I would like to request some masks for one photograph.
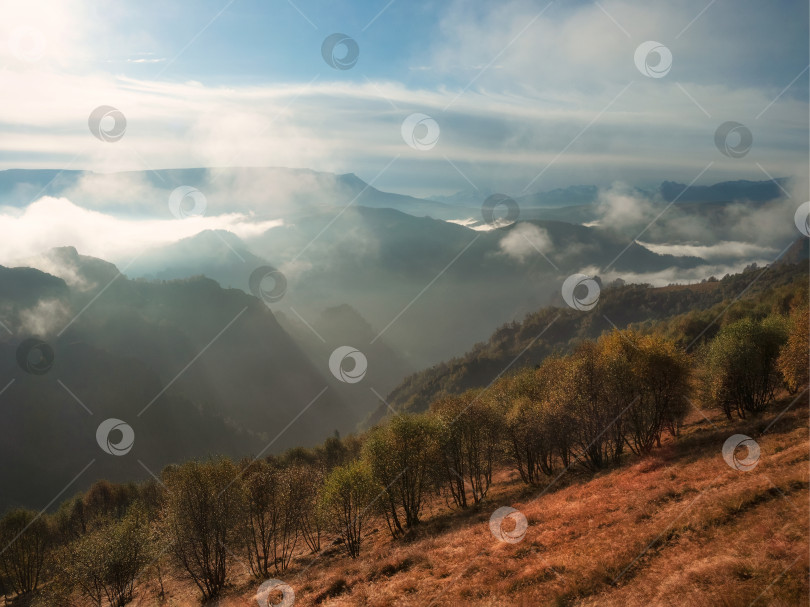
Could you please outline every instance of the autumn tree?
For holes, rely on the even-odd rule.
[[[363,525],[374,513],[374,504],[381,494],[381,487],[376,483],[367,462],[356,461],[349,464],[335,468],[326,479],[321,500],[322,509],[335,531],[339,533],[351,558],[356,558],[360,552]]]
[[[301,519],[306,497],[302,485],[305,480],[299,466],[284,467],[264,460],[243,463],[242,483],[244,487],[243,538],[251,571],[259,578],[267,577],[272,566],[276,573],[283,573],[289,565],[295,548],[300,538]]]
[[[239,524],[243,509],[243,489],[238,474],[238,468],[228,459],[215,459],[207,461],[191,461],[178,466],[167,467],[163,472],[163,481],[166,486],[166,521],[172,552],[176,560],[200,590],[205,600],[217,596],[226,582],[228,553],[237,550]]]
[[[14,592],[20,595],[28,595],[36,591],[42,582],[42,576],[52,545],[53,529],[49,519],[35,512],[23,509],[14,509],[5,514],[0,522],[0,542],[3,547],[0,553],[0,566],[5,584]]]
[[[87,517],[85,511],[84,501],[82,495],[77,495],[61,504],[54,516],[57,534],[60,542],[66,542],[79,537],[88,531]]]
[[[552,454],[549,443],[543,433],[545,426],[541,410],[541,404],[525,395],[512,398],[504,416],[508,448],[507,449],[523,482],[528,484],[539,483],[543,469],[550,470]]]
[[[100,480],[95,482],[85,494],[83,499],[84,505],[84,514],[86,521],[91,524],[97,520],[106,522],[111,518],[122,518],[130,506],[138,497],[139,489],[134,483],[124,484],[112,483],[106,480]]]
[[[606,408],[617,417],[609,434],[617,441],[623,440],[636,455],[650,453],[654,446],[659,445],[663,432],[667,429],[676,434],[687,411],[689,386],[689,364],[685,353],[672,342],[659,336],[649,335],[644,336],[632,330],[621,331],[617,330],[600,338],[598,342],[601,373],[603,377],[602,396],[606,402]]]
[[[558,462],[564,467],[570,463],[571,414],[554,395],[553,386],[563,365],[567,364],[567,360],[551,356],[538,368],[527,368],[496,382],[488,392],[485,398],[503,421],[502,429],[503,443],[523,482],[530,484],[539,482],[543,474],[552,474]]]
[[[643,357],[637,373],[642,377],[642,397],[655,413],[654,420],[656,427],[656,442],[660,447],[660,438],[664,430],[677,437],[689,409],[689,399],[692,390],[691,377],[691,362],[686,352],[674,342],[657,335],[649,335],[639,339],[639,348]]]
[[[134,505],[120,520],[111,519],[67,545],[60,554],[61,583],[59,587],[77,591],[87,600],[100,607],[105,604],[115,607],[122,607],[132,600],[135,581],[152,559],[149,526],[143,509]]]
[[[761,320],[746,317],[724,326],[706,349],[702,374],[702,396],[707,405],[720,408],[730,420],[735,412],[741,418],[762,412],[771,401],[780,379],[776,364],[782,345],[788,340],[784,321],[781,317],[771,316]]]
[[[263,578],[269,575],[270,567],[274,564],[273,545],[275,534],[273,511],[275,511],[275,493],[278,475],[273,465],[263,459],[253,462],[243,463],[242,478],[245,500],[243,538],[251,571],[256,577]]]
[[[808,384],[809,379],[808,374],[810,367],[810,360],[808,360],[810,327],[810,308],[805,304],[794,309],[791,313],[788,326],[789,333],[787,341],[781,351],[777,362],[777,366],[790,392],[795,393]]]
[[[294,467],[290,469],[290,476],[294,481],[291,498],[298,510],[298,516],[297,520],[298,530],[305,543],[312,553],[318,553],[321,548],[322,520],[320,508],[321,499],[326,471],[320,465],[307,464]]]
[[[605,386],[604,364],[598,344],[584,341],[573,354],[563,359],[557,370],[557,378],[553,385],[553,400],[572,417],[571,447],[573,457],[587,468],[595,470],[617,462],[623,453],[623,433],[620,403],[625,401],[605,397]]]
[[[468,504],[467,496],[468,488],[473,503],[478,504],[486,495],[492,481],[492,472],[500,437],[501,418],[493,408],[480,398],[481,393],[477,391],[470,391],[459,397],[446,397],[432,404],[431,410],[439,423],[439,452],[442,463],[442,479],[456,505],[465,509]]]
[[[387,504],[385,511],[389,529],[394,536],[404,533],[405,528],[418,524],[426,493],[435,479],[438,445],[439,427],[436,420],[427,415],[417,415],[404,414],[395,417],[385,425],[375,428],[369,436],[364,446],[364,458],[368,463],[376,482],[385,489],[384,498]]]
[[[359,458],[362,444],[358,437],[351,435],[342,439],[336,431],[335,435],[328,437],[323,443],[314,450],[321,466],[326,474],[336,467],[345,465]]]

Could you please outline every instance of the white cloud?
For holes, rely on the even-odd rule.
[[[31,308],[20,311],[18,317],[19,327],[17,332],[45,337],[50,335],[65,324],[70,318],[72,313],[66,303],[58,300],[49,300],[43,299]]]
[[[97,287],[97,284],[88,280],[73,261],[63,256],[58,256],[50,255],[45,250],[41,254],[6,262],[11,266],[36,268],[41,271],[63,279],[66,283],[70,287],[80,291],[88,291]]]
[[[694,256],[702,258],[709,262],[726,261],[730,259],[759,260],[772,260],[779,251],[775,248],[748,242],[722,241],[712,245],[693,245],[681,244],[675,245],[647,243],[638,240],[639,244],[658,254],[667,254],[677,256]]]
[[[193,83],[161,83],[98,75],[77,76],[0,71],[0,85],[16,94],[0,97],[0,113],[17,128],[2,133],[0,152],[6,158],[28,158],[5,163],[7,167],[80,167],[105,172],[188,166],[264,166],[303,167],[332,172],[356,172],[370,182],[395,156],[399,159],[382,174],[377,185],[394,190],[429,189],[434,182],[467,185],[443,158],[447,156],[463,171],[508,191],[520,190],[543,170],[543,177],[533,186],[542,189],[573,183],[674,179],[690,182],[711,160],[716,163],[702,181],[719,181],[728,177],[763,178],[754,161],[777,168],[780,175],[796,173],[803,163],[797,144],[806,134],[806,105],[788,98],[782,99],[774,121],[766,114],[757,125],[755,147],[744,164],[720,155],[711,141],[716,124],[702,115],[673,83],[662,83],[654,90],[635,84],[561,156],[560,152],[593,120],[622,88],[619,84],[599,93],[573,93],[537,98],[531,95],[466,91],[446,114],[442,111],[456,95],[450,91],[412,90],[400,84],[385,82],[369,84],[323,83],[245,87],[219,87]],[[689,91],[707,103],[714,98],[730,115],[753,116],[770,101],[763,91],[691,86]],[[402,140],[399,127],[406,115],[417,110],[436,117],[442,131],[438,146],[429,152],[412,151]],[[104,143],[92,137],[86,123],[91,110],[100,105],[113,105],[127,116],[127,132],[119,143]],[[394,112],[387,99],[402,110]]]
[[[512,229],[500,240],[499,245],[502,252],[518,261],[522,263],[530,256],[548,253],[552,246],[552,242],[547,232],[543,229],[530,223],[519,223]]]
[[[754,259],[748,259],[727,263],[701,265],[693,269],[669,268],[657,272],[647,273],[618,272],[614,271],[601,272],[596,268],[591,268],[593,274],[599,275],[603,283],[606,284],[620,278],[629,283],[641,284],[645,283],[657,287],[665,286],[671,284],[688,284],[697,283],[711,276],[721,278],[727,274],[733,274],[742,272],[744,268],[754,263],[763,267],[773,260],[768,258]]]
[[[10,35],[12,27],[38,22],[59,58],[29,64],[6,54],[7,65],[0,73],[0,87],[12,93],[0,96],[0,112],[7,127],[0,127],[0,152],[7,167],[77,167],[113,171],[189,166],[286,166],[337,172],[356,172],[368,182],[394,158],[398,159],[375,184],[385,189],[407,192],[445,191],[469,185],[444,159],[495,190],[517,192],[543,171],[537,190],[580,183],[608,184],[618,179],[633,183],[673,179],[689,183],[711,160],[716,163],[700,182],[737,178],[762,179],[757,161],[782,175],[798,173],[806,163],[807,103],[791,88],[759,118],[761,113],[797,72],[788,74],[796,53],[780,38],[767,48],[747,42],[760,26],[776,32],[786,16],[749,2],[750,12],[712,6],[681,38],[676,35],[705,5],[702,0],[674,3],[655,0],[642,6],[618,0],[604,0],[600,5],[629,32],[628,38],[596,4],[554,5],[538,16],[547,3],[517,0],[494,4],[460,0],[443,7],[434,45],[419,52],[409,61],[431,85],[407,85],[395,78],[352,81],[269,82],[235,86],[196,81],[172,82],[136,79],[99,71],[87,58],[105,61],[111,38],[125,34],[131,51],[151,47],[148,33],[119,32],[122,9],[106,8],[101,20],[83,0],[14,2],[12,16],[0,25],[0,40]],[[632,64],[634,47],[646,39],[660,39],[671,46],[675,57],[672,73],[659,81],[643,77]],[[742,121],[753,130],[755,146],[744,161],[724,157],[714,148],[712,136],[719,123],[731,119]],[[400,138],[401,120],[416,110],[433,116],[442,128],[439,143],[430,153],[410,150]],[[93,108],[105,104],[119,108],[128,119],[127,135],[115,145],[97,141],[88,133],[87,118]],[[765,62],[785,77],[765,84],[747,66]],[[114,61],[159,61],[161,54],[129,52]],[[692,96],[712,117],[708,117],[688,96]]]
[[[473,218],[467,218],[465,219],[451,219],[447,220],[448,223],[452,223],[466,227],[470,228],[474,228],[480,221],[480,220]]]
[[[654,218],[657,213],[651,201],[625,185],[617,183],[606,189],[599,192],[597,212],[601,215],[600,226],[620,231],[625,229],[644,224]]]
[[[672,83],[661,85],[660,90],[631,89],[561,157],[560,153],[599,113],[621,87],[596,95],[572,94],[564,98],[538,100],[532,97],[467,91],[445,115],[441,111],[455,95],[450,92],[411,90],[396,82],[355,85],[328,83],[228,88],[189,83],[159,83],[98,75],[82,76],[0,72],[2,88],[18,92],[0,99],[0,109],[7,122],[20,125],[0,138],[0,152],[7,158],[30,158],[27,162],[14,161],[6,166],[81,167],[106,172],[185,166],[265,166],[304,167],[333,172],[356,172],[370,182],[395,156],[400,158],[382,174],[377,185],[390,189],[428,188],[436,181],[467,184],[444,160],[445,155],[466,173],[517,191],[544,170],[543,178],[533,185],[540,189],[580,182],[669,178],[690,181],[711,161],[716,162],[704,181],[718,181],[728,177],[763,178],[754,162],[739,163],[721,156],[711,143],[715,124],[702,116]],[[806,133],[805,105],[784,98],[775,124],[763,118],[750,159],[778,168],[779,175],[797,173],[803,159],[792,148]],[[400,124],[412,109],[435,115],[442,130],[438,146],[429,152],[411,151],[401,139]],[[92,137],[86,125],[90,111],[103,103],[120,109],[127,118],[127,132],[118,143],[104,143]],[[727,91],[715,86],[710,94],[741,115],[754,114],[769,101],[761,91]],[[692,86],[692,93],[709,99],[709,92]],[[386,99],[403,109],[395,112]],[[420,173],[419,183],[414,183],[413,173]]]
[[[464,219],[451,219],[445,220],[449,223],[452,223],[466,227],[475,231],[484,232],[489,231],[510,225],[510,222],[503,218],[497,218],[491,223],[484,222],[482,219],[470,218]]]
[[[90,6],[84,0],[3,0],[0,24],[0,60],[7,68],[37,70],[51,68],[75,68],[76,64],[86,61],[89,57],[93,30]]]
[[[146,220],[123,219],[99,212],[78,207],[66,198],[43,197],[22,210],[6,208],[0,210],[0,233],[5,234],[0,246],[0,264],[6,265],[23,258],[33,258],[53,247],[72,246],[83,254],[97,257],[120,264],[128,262],[146,249],[174,242],[206,230],[228,230],[242,238],[250,238],[283,223],[279,220],[257,221],[247,215],[234,213],[214,216],[192,217],[186,219]]]
[[[787,189],[782,197],[764,203],[745,200],[728,200],[721,206],[706,206],[701,209],[676,203],[669,203],[657,196],[650,197],[621,183],[599,191],[597,211],[600,219],[585,225],[599,227],[635,239],[642,238],[654,252],[678,255],[695,255],[714,262],[734,260],[771,260],[781,249],[798,236],[792,218],[800,201],[807,200],[807,173],[805,169],[787,184]]]

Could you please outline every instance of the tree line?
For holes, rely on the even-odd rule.
[[[548,356],[541,364],[504,375],[487,388],[437,398],[426,413],[398,415],[360,436],[331,437],[315,449],[296,448],[277,456],[236,461],[218,457],[168,466],[156,480],[122,485],[101,481],[44,516],[25,509],[11,509],[0,521],[0,583],[4,592],[43,605],[127,605],[139,580],[150,578],[163,594],[166,573],[180,571],[197,586],[203,601],[220,595],[227,583],[235,560],[244,561],[257,579],[284,575],[297,555],[315,557],[334,547],[354,558],[361,556],[369,525],[385,525],[392,539],[403,537],[424,519],[426,503],[437,496],[454,509],[473,508],[487,498],[496,468],[510,468],[527,485],[537,485],[573,466],[594,471],[617,465],[630,455],[643,456],[660,446],[665,436],[677,437],[692,400],[722,411],[729,419],[761,414],[782,388],[797,394],[808,385],[808,311],[806,297],[784,312],[747,314],[723,325],[713,338],[691,353],[662,331],[626,329],[581,342],[569,354]]]
[[[427,410],[429,404],[447,392],[455,394],[487,385],[519,354],[523,364],[536,365],[555,351],[569,352],[574,344],[586,339],[595,339],[613,327],[644,326],[661,326],[676,343],[694,348],[713,338],[723,322],[737,314],[757,314],[764,309],[766,316],[773,306],[781,305],[802,289],[808,290],[807,262],[794,264],[772,264],[765,273],[753,264],[740,273],[704,280],[701,285],[674,285],[659,287],[641,284],[624,284],[619,280],[603,285],[599,300],[598,313],[588,314],[565,308],[545,307],[498,327],[486,341],[477,343],[467,352],[406,377],[386,398],[391,407],[416,411]],[[382,415],[389,410],[382,402],[375,415]]]

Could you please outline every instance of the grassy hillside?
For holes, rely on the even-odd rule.
[[[384,528],[373,528],[362,559],[353,562],[338,545],[320,555],[298,554],[283,579],[295,589],[295,606],[384,605],[607,605],[626,606],[661,605],[751,605],[805,605],[808,599],[808,408],[805,398],[784,398],[772,406],[772,412],[752,422],[728,422],[719,412],[693,410],[678,441],[668,438],[654,455],[595,476],[573,470],[535,488],[526,488],[512,472],[498,472],[492,492],[479,507],[463,513],[451,511],[440,499],[429,505],[429,521],[401,542],[392,543]],[[748,473],[731,469],[720,456],[723,442],[734,433],[754,437],[762,450],[758,467]],[[509,504],[526,515],[529,525],[524,539],[516,544],[499,542],[491,533],[487,522],[494,509]],[[170,578],[165,603],[157,603],[155,582],[141,588],[133,605],[199,605],[198,593],[191,585]],[[255,605],[257,582],[244,572],[246,565],[234,556],[234,583],[217,605],[224,607]]]

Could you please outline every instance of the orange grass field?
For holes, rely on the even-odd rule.
[[[423,516],[423,524],[403,539],[392,541],[383,521],[370,521],[359,559],[352,561],[340,546],[331,547],[318,556],[302,551],[281,578],[295,590],[295,606],[480,605],[592,605],[777,606],[808,605],[808,409],[806,393],[797,399],[784,395],[761,418],[730,422],[717,412],[692,411],[678,440],[669,439],[647,459],[629,458],[623,467],[593,475],[573,468],[547,487],[525,487],[508,468],[498,472],[488,497],[478,509],[460,512],[449,509],[442,499],[432,498]],[[199,594],[192,584],[171,574],[164,582],[168,595],[160,600],[154,580],[140,584],[133,605],[199,605]],[[240,554],[230,563],[232,584],[215,604],[221,607],[257,606],[256,593],[261,581],[250,577]],[[753,437],[762,449],[758,466],[749,472],[737,471],[726,464],[721,453],[723,442],[734,433]],[[513,544],[496,540],[488,526],[490,514],[500,506],[512,506],[526,515],[529,525],[523,541]]]

